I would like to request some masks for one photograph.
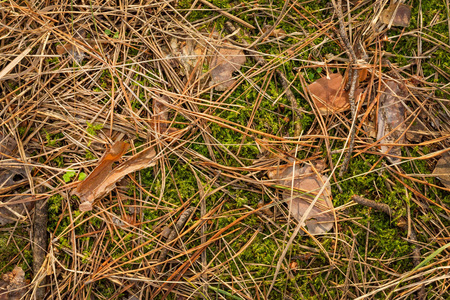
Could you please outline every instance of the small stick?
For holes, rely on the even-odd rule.
[[[277,69],[276,73],[282,86],[284,91],[287,98],[290,102],[293,110],[293,119],[295,128],[294,130],[294,134],[296,137],[300,136],[302,130],[301,125],[299,121],[302,117],[299,112],[298,108],[298,104],[294,95],[290,88],[290,86],[289,82],[286,77],[281,71]]]
[[[192,207],[185,210],[180,216],[178,220],[175,225],[175,227],[170,233],[167,240],[166,245],[168,246],[178,235],[178,234],[187,221],[188,219],[195,209],[195,208]],[[158,262],[161,263],[164,261],[167,255],[169,247],[165,247],[161,252]],[[162,270],[162,264],[157,266],[157,270],[160,271]]]
[[[48,241],[47,236],[48,208],[47,199],[43,199],[36,202],[33,226],[33,272],[36,276],[39,272],[45,260],[47,253]],[[45,297],[46,289],[45,291],[46,278],[44,277],[36,284],[40,284],[36,289],[35,295],[35,299],[44,299]]]
[[[343,176],[347,169],[354,147],[354,143],[356,128],[355,124],[357,115],[354,95],[358,76],[358,69],[353,66],[357,63],[357,58],[355,53],[346,33],[345,28],[344,19],[342,11],[342,0],[338,0],[338,4],[333,0],[332,1],[338,16],[340,26],[339,35],[341,43],[343,44],[346,50],[348,56],[350,60],[350,66],[349,79],[351,75],[351,83],[349,95],[349,100],[351,108],[352,120],[352,124],[350,130],[350,134],[349,149],[342,166],[340,171],[339,176]]]
[[[215,10],[224,16],[250,29],[256,29],[254,26],[235,16],[227,12],[211,3],[205,0],[199,0],[199,2]]]
[[[377,210],[385,213],[391,217],[391,218],[394,217],[394,213],[392,209],[386,204],[381,203],[370,200],[357,195],[353,195],[352,198],[353,201],[361,205],[373,208]]]
[[[352,76],[352,81],[349,93],[349,100],[351,108],[352,118],[352,122],[350,130],[350,142],[349,149],[342,166],[339,175],[341,178],[346,171],[348,167],[354,147],[356,130],[356,118],[357,116],[355,100],[354,93],[355,95],[356,84],[358,77],[358,70],[354,68]]]

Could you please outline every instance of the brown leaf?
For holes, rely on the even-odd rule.
[[[402,98],[406,97],[407,94],[400,84],[394,81],[387,81],[379,101],[380,105],[378,112],[378,123],[377,138],[381,144],[387,144],[404,143],[405,138],[403,133],[405,132],[406,128],[404,120],[405,120],[405,110],[402,103]],[[391,145],[383,145],[380,147],[382,153],[389,153],[390,155],[401,156],[401,149],[399,146]],[[387,158],[393,163],[399,162],[400,158],[391,157]]]
[[[423,137],[429,133],[428,129],[420,122],[416,119],[410,127],[409,125],[409,128],[405,135],[406,139],[412,142],[418,143],[422,142]]]
[[[26,284],[24,276],[25,276],[25,272],[20,267],[16,266],[12,271],[3,275],[0,281],[0,300],[18,300],[22,298],[26,291],[25,288]]]
[[[432,174],[437,176],[438,178],[441,182],[446,188],[450,189],[450,154],[446,152],[439,160]]]
[[[122,215],[121,219],[114,217],[112,219],[113,223],[117,226],[120,227],[125,228],[131,225],[132,226],[136,225],[136,220],[134,216],[134,215],[125,214],[123,215]]]
[[[12,191],[27,184],[25,169],[23,167],[12,165],[4,160],[9,160],[13,163],[18,163],[10,158],[16,156],[14,155],[17,144],[15,140],[10,136],[4,135],[0,132],[0,162],[3,164],[0,167],[0,194],[4,194],[13,195]],[[0,200],[1,205],[0,210],[0,226],[7,224],[14,223],[25,218],[26,210],[30,210],[34,204],[34,202],[26,201],[23,203],[17,203],[19,199],[12,197],[7,197]],[[7,204],[11,199],[17,204]]]
[[[77,64],[81,64],[81,63],[86,55],[82,50],[70,43],[66,43],[62,45],[57,45],[56,50],[57,54],[62,55],[67,53]],[[84,40],[86,34],[85,30],[82,29],[75,33],[74,37],[81,40]]]
[[[105,153],[99,164],[89,176],[82,182],[78,186],[73,193],[78,196],[82,202],[79,208],[82,211],[88,211],[92,209],[92,204],[95,200],[100,198],[115,188],[115,183],[120,180],[125,176],[131,173],[156,164],[154,159],[156,153],[153,147],[147,149],[135,155],[112,170],[112,164],[120,158],[128,149],[129,145],[123,142],[116,142],[110,150]]]
[[[290,188],[293,180],[293,188],[304,191],[304,193],[295,191],[291,200],[291,191],[283,191],[283,197],[288,205],[290,213],[294,218],[300,221],[313,200],[328,178],[326,175],[319,175],[314,172],[311,166],[297,167],[294,170],[293,166],[283,166],[278,170],[269,172],[267,177],[277,180],[277,184]],[[332,228],[335,220],[334,214],[332,213],[333,205],[331,201],[331,185],[328,183],[307,217],[305,222],[308,230],[313,235],[326,233]]]
[[[408,27],[410,23],[411,15],[411,9],[410,5],[393,3],[381,13],[381,20],[383,24],[389,25],[391,21],[392,17],[393,18],[392,22],[392,26]],[[396,14],[393,16],[394,12]]]
[[[79,184],[75,190],[74,194],[80,197],[82,202],[89,201],[88,198],[109,175],[112,171],[112,167],[113,163],[119,160],[126,152],[129,148],[129,144],[121,141],[118,141],[106,152],[100,160],[98,165],[90,175],[83,181]],[[81,203],[80,208],[84,207],[88,208],[90,204],[85,204]],[[92,202],[95,200],[93,198]]]
[[[18,184],[21,180],[25,178],[25,171],[23,167],[17,166],[13,166],[6,164],[4,168],[0,166],[0,191],[7,187],[12,186]],[[6,160],[11,160],[11,157],[14,156],[14,153],[17,146],[15,139],[8,135],[6,136],[0,133],[0,162]]]
[[[286,35],[286,33],[283,29],[279,28],[280,29],[276,29],[272,30],[270,34],[268,35],[271,37],[281,37]],[[264,25],[262,29],[262,33],[265,33],[273,27],[270,25]]]
[[[183,39],[172,38],[170,41],[170,50],[167,46],[163,48],[163,57],[168,60],[168,61],[172,67],[181,67],[181,75],[185,76],[189,76],[193,70],[205,53],[205,48],[195,40],[190,38]]]
[[[337,73],[329,75],[330,79],[324,77],[317,80],[313,83],[307,86],[314,102],[318,108],[320,113],[324,115],[332,113],[336,113],[348,110],[350,107],[349,97],[348,92],[344,90],[344,79],[341,74]],[[357,99],[363,90],[358,88],[355,92],[355,99]]]
[[[154,112],[153,121],[153,125],[156,132],[160,134],[164,134],[167,131],[168,127],[168,107],[163,104],[164,103],[158,100],[159,99],[154,98],[153,105],[153,114]],[[168,103],[169,99],[166,95],[162,96],[162,100],[166,101]]]
[[[211,79],[210,86],[214,86],[215,91],[224,91],[231,87],[236,80],[232,79],[234,71],[238,71],[245,62],[246,58],[242,50],[232,46],[230,43],[226,42],[220,47],[218,47],[218,51],[213,58],[210,65],[211,75]]]

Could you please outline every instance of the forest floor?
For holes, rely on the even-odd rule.
[[[450,23],[449,0],[411,1],[335,1],[233,1],[215,0],[145,1],[123,0],[0,1],[0,262],[0,299],[208,299],[450,299],[449,251],[450,243]]]

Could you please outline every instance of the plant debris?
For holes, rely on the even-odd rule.
[[[303,167],[296,167],[287,165],[279,168],[278,170],[269,172],[267,176],[278,184],[290,189],[292,185],[294,189],[303,191],[304,192],[294,191],[291,198],[291,191],[284,191],[282,195],[288,205],[290,214],[297,220],[300,221],[313,200],[328,178],[327,176],[317,173],[323,170],[324,166],[320,164],[316,164],[314,168],[308,165]],[[331,187],[328,182],[323,192],[319,197],[306,219],[305,223],[309,232],[314,235],[326,233],[332,229],[335,219],[333,212],[333,205],[331,201]]]
[[[233,72],[238,71],[245,62],[246,61],[246,57],[243,51],[233,46],[229,42],[224,42],[222,46],[218,47],[218,52],[213,58],[210,65],[211,77],[210,86],[214,86],[215,91],[224,91],[231,87],[235,83],[236,79],[232,79],[233,75]]]
[[[383,24],[389,25],[392,21],[392,26],[407,27],[409,26],[411,17],[411,8],[409,5],[396,3],[391,3],[388,8],[384,9],[381,15],[381,20]]]
[[[344,79],[341,74],[337,73],[333,73],[335,74],[330,74],[329,78],[323,77],[317,80],[308,86],[312,98],[320,113],[324,115],[332,113],[336,113],[346,111],[350,109],[349,95],[347,91],[344,90]],[[358,88],[355,92],[355,99],[357,99],[361,94],[363,90]]]
[[[82,211],[88,211],[92,210],[92,205],[95,200],[100,198],[115,188],[115,183],[120,180],[125,176],[131,173],[147,167],[153,166],[155,163],[155,159],[156,153],[153,147],[151,147],[135,155],[112,170],[112,164],[121,158],[124,153],[128,150],[129,144],[119,141],[114,144],[104,155],[101,159],[98,166],[94,170],[85,180],[80,183],[74,191],[74,194],[80,198],[81,202],[79,209]]]
[[[286,32],[281,28],[277,28],[279,29],[273,29],[268,36],[270,37],[274,37],[279,38],[285,36],[286,36]],[[271,30],[272,28],[272,26],[267,24],[265,25],[264,25],[262,29],[262,33],[266,33],[266,32]]]
[[[179,67],[180,69],[179,73],[183,76],[189,77],[201,58],[205,55],[205,47],[192,38],[180,39],[174,37],[170,39],[170,47],[163,47],[163,56],[168,60],[172,67]]]
[[[0,300],[18,300],[22,298],[26,292],[25,288],[26,284],[25,278],[25,273],[20,266],[16,266],[12,271],[3,275],[0,281]]]
[[[58,55],[68,54],[71,59],[75,62],[80,65],[85,57],[86,57],[86,54],[80,48],[75,46],[75,44],[67,43],[59,45],[56,46],[56,51]],[[82,29],[76,33],[74,37],[78,38],[76,39],[84,40],[84,39],[86,35],[86,31]]]
[[[385,86],[381,94],[379,102],[380,104],[378,114],[378,123],[377,138],[382,145],[380,148],[382,153],[389,154],[388,159],[391,163],[396,163],[400,161],[401,151],[401,147],[394,144],[400,144],[404,143],[405,138],[404,134],[406,130],[405,121],[405,110],[401,100],[406,97],[407,94],[404,88],[400,84],[395,81],[390,80],[385,83]]]
[[[11,160],[11,157],[13,157],[17,144],[15,140],[11,136],[7,135],[6,136],[0,133],[0,185],[0,192],[6,188],[19,184],[25,180],[26,175],[25,170],[23,166],[18,166],[15,164],[11,165],[3,161],[7,160]]]
[[[31,210],[35,203],[31,201],[21,201],[26,197],[18,196],[14,197],[12,191],[13,191],[27,184],[26,175],[24,167],[16,165],[14,160],[11,159],[14,155],[17,144],[15,140],[11,137],[0,133],[0,194],[6,194],[12,197],[5,197],[0,200],[0,220],[0,226],[25,220],[27,210]],[[9,205],[8,202],[14,203]],[[8,159],[11,163],[7,162]]]
[[[450,189],[450,155],[448,152],[442,156],[438,161],[432,174],[436,176],[446,188]]]

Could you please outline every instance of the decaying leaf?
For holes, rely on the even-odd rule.
[[[230,43],[226,42],[222,46],[218,48],[218,52],[213,58],[210,65],[211,77],[210,86],[214,86],[215,91],[224,91],[233,85],[235,81],[232,77],[233,77],[233,72],[238,71],[245,62],[246,58],[244,53],[242,50],[232,46]]]
[[[344,79],[341,74],[337,73],[333,73],[335,74],[330,74],[329,79],[325,77],[316,80],[313,84],[307,85],[313,100],[318,108],[320,113],[323,115],[345,111],[349,109],[350,105],[348,91],[344,91]],[[358,88],[355,92],[355,99],[358,99],[361,94],[363,90]]]
[[[149,167],[155,164],[155,159],[156,153],[153,147],[147,149],[135,155],[112,170],[112,164],[116,161],[128,150],[129,146],[127,143],[121,142],[116,142],[109,151],[107,151],[101,159],[98,166],[94,170],[85,180],[80,183],[74,191],[74,194],[80,198],[81,202],[79,209],[82,211],[88,211],[92,209],[92,205],[95,200],[100,198],[115,188],[115,183],[120,180],[126,175],[144,168]]]
[[[422,123],[417,120],[413,122],[413,123],[409,128],[405,135],[407,140],[417,143],[423,142],[422,141],[423,136],[428,135],[429,131]]]
[[[181,71],[180,73],[184,76],[189,76],[197,64],[200,58],[205,55],[205,47],[198,43],[195,39],[189,38],[183,40],[173,37],[170,41],[170,49],[167,48],[163,48],[164,53],[163,54],[166,59],[168,59],[170,64],[174,67],[181,67]]]
[[[25,171],[23,167],[13,165],[5,164],[5,166],[0,165],[0,191],[5,188],[15,185],[22,181],[25,177]],[[0,163],[6,160],[10,160],[14,153],[14,151],[17,146],[15,139],[10,136],[0,133]]]
[[[409,5],[403,4],[393,3],[381,13],[381,20],[383,24],[389,25],[392,18],[392,26],[408,27],[410,23],[411,15],[411,8]]]
[[[20,267],[16,266],[12,271],[3,275],[0,281],[0,300],[18,300],[22,298],[26,291],[25,288],[26,284],[24,276],[25,276],[25,272]]]
[[[392,144],[396,143],[401,144],[405,141],[404,133],[406,129],[405,122],[405,110],[402,102],[402,98],[406,97],[407,93],[401,85],[394,81],[387,81],[379,99],[378,123],[377,138],[380,142],[381,146],[381,152],[396,156],[401,156],[401,148]],[[400,158],[392,157],[387,157],[392,163],[396,163],[400,161]]]
[[[12,161],[11,157],[14,155],[15,148],[17,147],[16,141],[11,137],[0,133],[0,194],[7,194],[12,195],[12,191],[27,184],[25,169],[22,167],[9,164],[6,160]],[[8,197],[0,199],[0,204],[6,204],[11,201],[17,204],[2,205],[0,208],[0,226],[16,222],[25,219],[26,209],[31,209],[34,203],[27,201],[24,203],[20,203],[20,198]]]
[[[136,223],[135,217],[132,215],[127,214],[123,214],[121,218],[113,217],[112,220],[115,225],[119,227],[125,228],[131,225],[132,226],[134,226]]]
[[[85,53],[73,44],[69,43],[66,43],[62,45],[57,45],[56,50],[56,52],[60,55],[66,54],[67,52],[72,59],[74,61],[78,64],[82,64],[81,63],[86,55]],[[84,40],[86,34],[85,30],[81,30],[74,35],[78,39]]]
[[[436,175],[437,177],[446,188],[450,189],[450,155],[448,152],[442,156],[437,163],[433,172],[433,175]]]
[[[20,221],[24,221],[27,215],[27,211],[30,211],[34,206],[35,202],[28,200],[22,200],[26,198],[25,196],[20,196],[18,197],[10,197],[6,200],[0,201],[2,205],[0,208],[0,226],[13,223]],[[10,202],[15,204],[7,204]]]
[[[172,67],[177,68],[182,76],[191,77],[192,72],[197,67],[198,74],[202,74],[204,65],[209,65],[211,79],[209,84],[214,87],[216,91],[224,91],[230,87],[236,81],[232,79],[234,71],[238,71],[245,62],[246,58],[244,51],[227,42],[220,42],[216,47],[205,47],[193,38],[180,39],[175,37],[170,40],[170,44],[162,49],[164,58],[169,62]],[[219,38],[219,34],[215,32],[208,34],[214,38]],[[205,83],[208,77],[204,76],[200,82]],[[196,81],[191,78],[190,81]]]
[[[303,167],[299,167],[287,166],[280,167],[279,169],[268,173],[268,177],[275,180],[277,184],[290,188],[293,180],[293,188],[304,191],[304,193],[293,191],[293,196],[291,199],[291,191],[283,191],[283,197],[288,205],[290,213],[296,220],[300,221],[313,200],[328,179],[326,175],[317,174],[311,166],[308,165]],[[331,199],[331,185],[328,183],[307,217],[305,222],[309,232],[314,235],[325,233],[332,229],[335,219],[333,212],[333,205]],[[318,164],[315,171],[319,172],[324,168]]]
[[[168,107],[163,104],[163,102],[155,98],[154,97],[153,106],[153,114],[154,112],[153,121],[153,125],[155,130],[158,134],[162,134],[166,133],[167,130],[169,125],[168,122],[168,111],[169,111]],[[166,103],[170,99],[166,96],[162,96],[162,100],[166,101]]]
[[[270,32],[269,36],[272,37],[281,37],[286,35],[286,33],[283,29],[279,28],[280,29],[274,29]],[[271,30],[272,26],[270,25],[264,25],[262,29],[262,32],[265,33],[270,30]]]

